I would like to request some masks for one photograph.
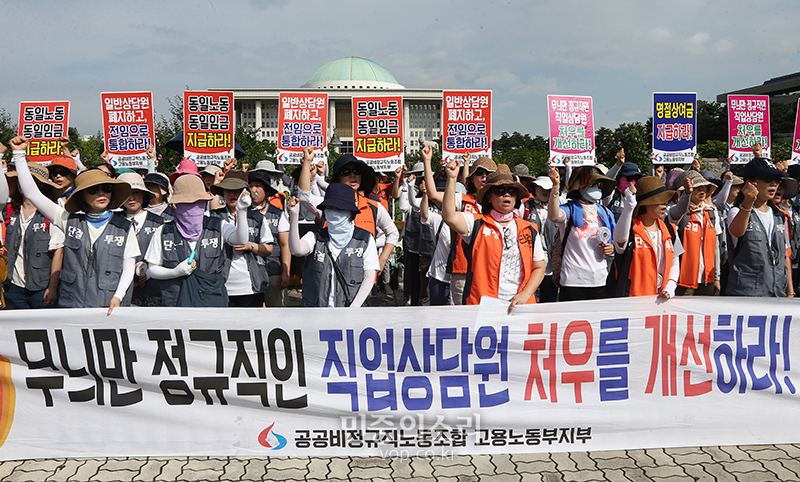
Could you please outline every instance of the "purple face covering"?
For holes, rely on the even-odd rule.
[[[635,185],[637,181],[633,180],[634,181],[628,181],[627,178],[623,177],[618,181],[617,189],[624,194],[626,189],[630,186]]]
[[[194,242],[198,240],[202,231],[203,219],[206,203],[206,201],[198,201],[194,203],[182,203],[174,205],[176,209],[175,222],[178,230],[185,240]]]

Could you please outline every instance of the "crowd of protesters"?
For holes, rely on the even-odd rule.
[[[184,159],[170,175],[156,171],[155,149],[149,148],[147,169],[117,169],[108,161],[86,170],[77,151],[68,151],[68,138],[62,138],[63,152],[45,168],[24,158],[28,140],[19,135],[11,140],[12,160],[0,182],[2,229],[3,306],[7,309],[57,307],[104,307],[111,313],[117,306],[284,307],[286,290],[295,279],[306,307],[358,307],[368,305],[380,286],[391,292],[389,272],[395,258],[404,260],[404,297],[411,306],[477,304],[484,295],[509,302],[509,312],[519,304],[651,295],[663,301],[674,296],[794,296],[800,258],[800,166],[764,158],[757,143],[752,161],[719,177],[701,168],[698,160],[682,169],[654,165],[647,177],[619,151],[614,166],[562,166],[532,176],[525,164],[511,168],[483,156],[471,164],[468,157],[433,167],[431,146],[423,147],[419,164],[380,173],[350,153],[340,156],[329,171],[326,162],[315,163],[313,149],[307,148],[291,176],[266,159],[251,169],[235,170],[236,159],[200,170],[192,159]],[[396,200],[404,222],[396,224],[389,211]]]

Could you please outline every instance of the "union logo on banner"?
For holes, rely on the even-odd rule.
[[[285,447],[288,443],[286,437],[283,436],[272,430],[276,422],[274,422],[261,432],[258,437],[258,442],[263,446],[275,450],[279,450]]]

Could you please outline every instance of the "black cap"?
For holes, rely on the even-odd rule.
[[[640,171],[638,166],[636,163],[628,162],[623,163],[618,172],[616,178],[618,180],[624,177],[632,177],[639,180],[643,175]]]
[[[744,180],[761,179],[770,180],[779,177],[786,177],[787,174],[776,168],[772,161],[768,158],[758,157],[753,159],[744,166],[742,170]]]

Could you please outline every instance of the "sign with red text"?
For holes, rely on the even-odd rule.
[[[50,101],[46,102],[21,102],[18,133],[29,138],[29,145],[25,156],[30,160],[47,164],[54,157],[62,153],[62,149],[59,141],[60,137],[68,135],[69,119],[69,101]]]
[[[303,156],[303,148],[310,146],[314,148],[315,162],[327,161],[328,155],[327,143],[328,139],[328,93],[280,93],[278,114],[279,120],[279,129],[277,159],[279,163],[288,164],[300,164]]]
[[[595,140],[594,135],[592,98],[584,96],[547,95],[550,142],[550,165],[564,165],[564,158],[569,157],[572,166],[595,165]]]
[[[364,161],[379,172],[393,171],[404,163],[402,104],[402,96],[361,96],[352,98],[353,138],[353,152],[354,156]]]
[[[771,147],[769,112],[769,95],[728,95],[728,117],[729,137],[728,162],[732,164],[744,164],[755,158],[751,147],[757,143],[761,143],[762,149],[762,157],[770,157]]]
[[[652,163],[657,164],[666,164],[670,163],[687,164],[692,163],[697,152],[696,135],[697,119],[696,114],[696,93],[653,93],[653,130],[652,134],[653,144],[653,156]]]
[[[222,166],[226,160],[235,157],[235,137],[234,96],[231,92],[184,91],[184,157],[193,158],[199,167],[210,165]]]
[[[800,162],[800,98],[798,101],[798,110],[795,124],[792,148],[792,153],[791,158],[793,161]]]
[[[653,296],[516,306],[509,316],[507,302],[485,298],[480,306],[377,308],[262,308],[214,309],[121,307],[108,317],[106,309],[32,310],[0,311],[0,460],[40,458],[155,456],[440,456],[501,453],[537,453],[728,445],[799,443],[800,331],[791,329],[798,308],[795,300],[770,298],[676,297],[660,304]]]
[[[461,161],[465,153],[470,154],[470,164],[481,157],[491,157],[491,118],[492,114],[491,91],[443,91],[442,104],[442,162],[446,163],[454,159]]]
[[[153,117],[152,94],[148,92],[140,92],[134,93],[126,92],[124,93],[102,93],[101,97],[104,128],[104,137],[105,149],[108,154],[113,166],[119,168],[146,168],[148,163],[147,148],[155,143],[154,121]]]

